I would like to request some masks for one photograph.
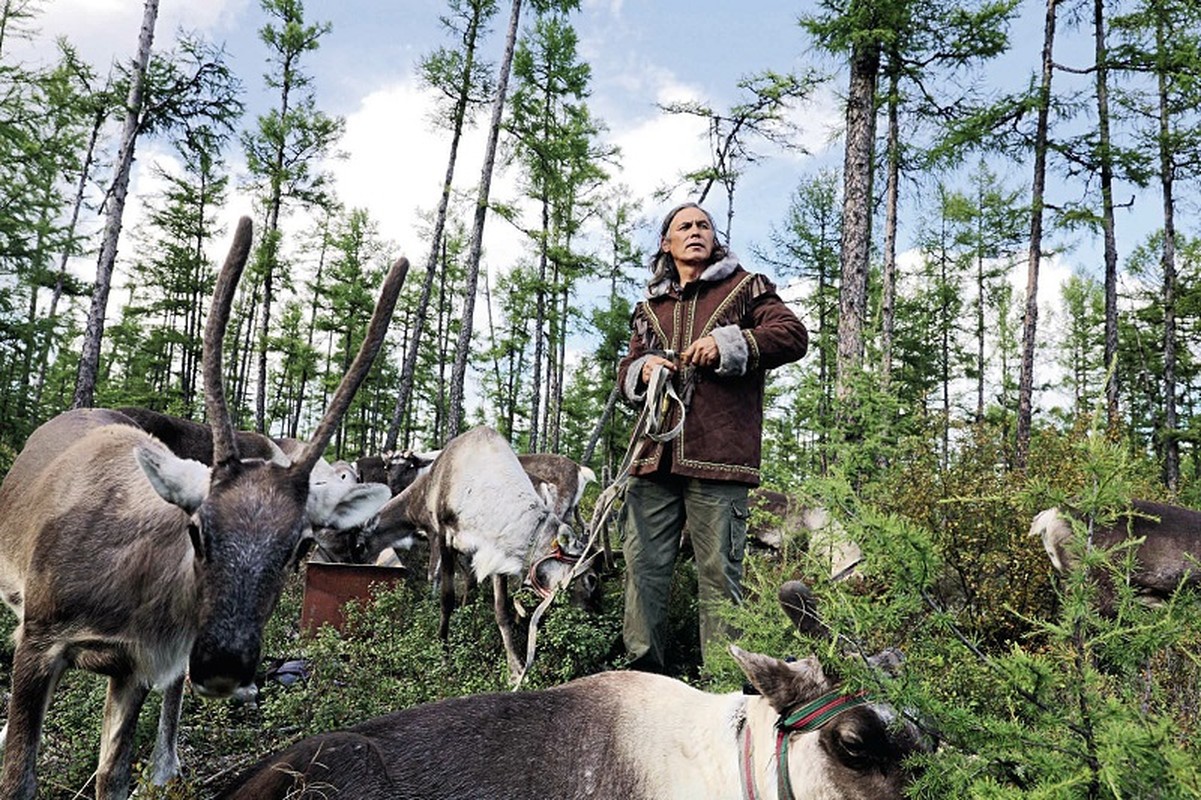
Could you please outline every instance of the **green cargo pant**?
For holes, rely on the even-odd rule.
[[[626,573],[623,636],[627,654],[637,665],[662,671],[666,666],[668,602],[674,567],[679,550],[681,531],[686,520],[697,566],[701,648],[718,636],[730,634],[714,607],[724,601],[739,603],[746,537],[748,487],[742,484],[672,477],[630,478],[622,514]]]

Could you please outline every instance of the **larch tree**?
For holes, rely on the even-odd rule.
[[[523,0],[512,0],[504,50],[497,72],[496,87],[475,205],[465,269],[466,275],[462,313],[451,376],[444,442],[460,433],[464,417],[464,400],[467,366],[471,351],[476,295],[478,291],[480,265],[483,249],[483,236],[490,204],[491,186],[508,93],[508,85],[518,38]],[[578,8],[578,0],[530,0],[535,12],[557,9],[565,12]]]
[[[12,305],[1,301],[5,330],[13,333],[12,351],[0,346],[0,373],[3,377],[0,412],[16,434],[27,433],[45,417],[40,407],[40,389],[46,358],[60,327],[58,300],[64,295],[90,294],[92,289],[65,271],[68,254],[80,254],[74,231],[80,203],[72,204],[71,191],[82,193],[87,187],[82,176],[71,188],[70,180],[87,172],[90,134],[99,132],[92,111],[95,96],[89,88],[90,71],[78,61],[72,49],[60,42],[58,61],[48,68],[29,71],[16,66],[3,77],[12,81],[1,102],[5,133],[0,139],[4,165],[0,170],[6,198],[0,216],[0,265],[0,273],[9,273]],[[22,295],[26,301],[23,319],[16,305]],[[104,102],[103,120],[113,110],[112,102]],[[49,288],[51,296],[46,308],[40,302]]]
[[[1039,272],[1043,255],[1043,234],[1052,95],[1052,81],[1054,73],[1054,47],[1059,0],[1047,0],[1045,13],[1039,78],[1034,107],[1037,121],[1033,141],[1033,170],[1031,187],[1029,248],[1027,258],[1027,272],[1018,393],[1018,401],[1013,464],[1018,471],[1026,469],[1032,430],[1035,354],[1037,341]]]
[[[258,193],[265,217],[255,258],[253,279],[259,292],[256,353],[257,377],[255,382],[254,427],[265,432],[267,423],[265,412],[272,310],[276,295],[276,279],[282,269],[280,219],[286,204],[314,205],[326,202],[328,176],[316,168],[321,160],[333,155],[345,123],[318,110],[312,88],[312,78],[300,67],[303,56],[319,48],[321,38],[331,31],[330,23],[305,23],[303,0],[259,0],[269,20],[259,31],[260,38],[267,47],[270,71],[263,76],[268,88],[277,92],[277,106],[258,118],[256,129],[242,136],[251,188]]]
[[[200,378],[204,311],[216,274],[205,250],[221,227],[214,216],[225,201],[229,179],[222,154],[244,109],[239,98],[241,87],[229,68],[222,50],[205,41],[184,37],[175,51],[153,61],[146,116],[151,128],[164,130],[178,159],[178,170],[155,164],[150,169],[164,187],[160,195],[149,202],[149,214],[139,257],[132,263],[133,282],[161,290],[152,312],[168,350],[162,356],[168,367],[150,407],[197,419],[205,413]]]
[[[990,352],[1004,356],[1005,350],[998,346],[998,337],[993,335],[998,329],[996,323],[1004,321],[1008,275],[1014,263],[1023,233],[1021,229],[1021,206],[1018,200],[1018,192],[1004,187],[982,159],[969,177],[972,200],[970,210],[968,251],[974,266],[973,279],[975,291],[971,309],[974,323],[975,355],[974,363],[967,373],[976,383],[975,423],[984,422],[987,408],[986,389],[986,374],[990,365]]]
[[[825,474],[831,461],[830,442],[835,426],[832,388],[837,346],[840,265],[838,248],[841,240],[840,178],[836,171],[826,170],[803,180],[793,192],[786,217],[779,226],[773,226],[770,236],[770,250],[758,255],[781,276],[800,278],[814,287],[800,302],[803,316],[810,331],[812,353],[807,359],[816,365],[818,395],[803,413],[816,437],[817,461],[820,473]]]
[[[525,228],[535,250],[535,284],[530,425],[527,446],[531,453],[554,446],[556,436],[555,413],[561,400],[562,352],[570,287],[578,262],[571,250],[572,237],[586,212],[588,195],[605,177],[600,164],[608,155],[596,142],[601,127],[591,116],[585,101],[589,91],[591,68],[578,59],[576,33],[562,12],[539,13],[530,35],[520,43],[512,66],[516,82],[507,129],[512,135],[512,157],[521,164],[525,194],[536,208],[537,222]]]
[[[1074,272],[1063,284],[1061,295],[1063,337],[1053,345],[1053,355],[1063,372],[1061,386],[1072,399],[1072,408],[1064,410],[1073,418],[1084,418],[1093,410],[1100,390],[1108,391],[1108,386],[1102,386],[1106,370],[1104,353],[1106,342],[1097,343],[1096,330],[1104,326],[1105,305],[1104,286],[1089,276]]]
[[[470,356],[476,293],[478,289],[480,264],[483,247],[483,236],[489,205],[491,185],[512,63],[517,41],[521,14],[522,0],[512,0],[504,53],[498,69],[490,123],[475,207],[466,270],[465,299],[451,376],[451,385],[448,403],[448,422],[444,435],[444,442],[458,434],[462,425],[467,363]]]
[[[801,23],[824,50],[846,56],[848,60],[848,78],[845,113],[842,204],[840,303],[835,391],[843,436],[851,440],[857,439],[852,389],[856,376],[863,369],[864,342],[868,297],[878,96],[878,89],[885,42],[889,35],[891,12],[906,5],[901,0],[827,0],[822,5],[826,13],[803,18]]]
[[[409,332],[401,383],[383,445],[385,451],[395,450],[405,413],[411,399],[421,342],[429,310],[430,300],[443,248],[443,238],[451,196],[459,147],[463,131],[494,91],[488,65],[479,59],[479,44],[498,8],[496,0],[449,0],[449,15],[441,18],[442,25],[456,41],[456,48],[442,47],[420,60],[419,69],[422,82],[441,95],[439,124],[449,131],[450,137],[446,171],[433,223],[421,294]]]
[[[704,204],[714,186],[722,186],[726,196],[726,225],[720,236],[727,243],[731,242],[735,192],[739,180],[747,168],[763,156],[754,148],[765,143],[785,151],[804,151],[798,140],[800,132],[795,113],[797,106],[807,99],[823,80],[815,70],[809,70],[799,74],[774,72],[769,70],[740,80],[737,87],[745,97],[723,112],[701,101],[681,101],[659,105],[668,114],[693,116],[705,120],[711,162],[685,173],[683,179],[696,203]]]
[[[1151,83],[1141,91],[1126,94],[1121,101],[1137,124],[1137,142],[1155,157],[1153,171],[1159,184],[1162,213],[1161,264],[1161,286],[1164,321],[1162,345],[1163,418],[1162,429],[1155,438],[1160,442],[1164,484],[1175,491],[1180,481],[1180,424],[1177,412],[1181,395],[1177,382],[1181,337],[1176,323],[1180,307],[1180,273],[1177,267],[1178,243],[1177,205],[1178,183],[1201,176],[1201,84],[1197,77],[1201,68],[1201,33],[1201,10],[1195,3],[1172,0],[1144,0],[1114,22],[1120,40],[1115,46],[1115,59],[1128,69],[1143,74]]]
[[[619,390],[616,380],[618,362],[627,348],[630,334],[629,323],[632,306],[625,298],[625,290],[634,283],[629,274],[630,270],[641,266],[641,256],[634,242],[635,234],[641,223],[627,186],[621,185],[611,188],[609,195],[601,204],[600,217],[605,236],[606,254],[603,271],[607,274],[608,303],[592,313],[592,328],[602,334],[602,341],[594,356],[603,378],[596,387],[604,397],[603,405],[587,437],[580,462],[591,464],[594,454],[603,437],[604,463],[611,476],[624,452],[628,426],[623,419],[620,432],[614,418],[618,406]]]
[[[906,118],[910,128],[933,125],[941,127],[949,117],[954,117],[977,91],[982,65],[1006,51],[1009,45],[1008,28],[1017,8],[1017,0],[941,0],[937,2],[897,3],[892,8],[891,32],[885,39],[881,73],[886,84],[882,101],[886,126],[883,161],[885,172],[884,217],[880,310],[880,381],[887,386],[892,366],[892,340],[895,323],[894,307],[897,281],[896,247],[899,233],[901,173],[911,168],[912,151],[919,149],[904,143],[916,138],[912,131],[901,132]]]

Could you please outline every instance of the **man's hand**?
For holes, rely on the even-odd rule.
[[[669,371],[674,373],[676,366],[675,362],[657,355],[649,355],[643,363],[641,370],[641,380],[643,384],[649,385],[651,377],[658,366],[665,366]]]
[[[685,365],[702,366],[708,367],[717,365],[720,360],[720,353],[715,338],[710,335],[701,338],[691,344],[680,354],[680,362]]]

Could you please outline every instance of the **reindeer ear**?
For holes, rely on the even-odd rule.
[[[277,443],[273,440],[268,439],[268,446],[271,452],[270,462],[278,465],[282,467],[287,467],[291,465],[291,459]]]
[[[819,615],[816,595],[808,585],[798,580],[790,580],[783,583],[778,591],[778,599],[783,610],[800,633],[823,639],[829,639],[829,632]]]
[[[210,468],[197,461],[179,458],[163,447],[138,445],[134,449],[135,457],[156,493],[165,501],[179,507],[189,514],[195,513],[207,496],[210,486]]]
[[[831,685],[816,658],[812,656],[792,662],[787,662],[768,656],[743,650],[735,645],[730,645],[730,651],[752,685],[765,697],[777,711],[782,713],[786,710],[813,699],[830,689]]]
[[[326,527],[336,530],[344,530],[362,526],[368,522],[392,496],[390,490],[386,485],[377,483],[355,484],[349,485],[339,483],[322,486],[318,491],[317,502],[310,493],[310,520],[314,526]]]

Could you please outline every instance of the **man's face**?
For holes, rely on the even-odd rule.
[[[714,250],[715,236],[707,214],[698,207],[686,207],[678,212],[672,219],[667,232],[661,243],[662,250],[671,254],[677,265],[692,266],[699,266],[707,264]]]

